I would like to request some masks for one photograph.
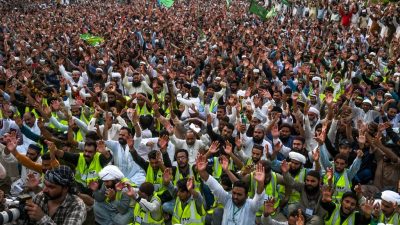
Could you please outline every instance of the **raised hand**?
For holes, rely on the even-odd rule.
[[[98,142],[97,140],[97,150],[96,148],[97,152],[98,152],[102,154],[106,152],[106,148],[105,143],[103,140],[99,140]]]
[[[265,177],[265,171],[263,166],[261,165],[263,164],[258,163],[256,166],[256,171],[254,173],[254,179],[259,183],[264,183]]]
[[[362,150],[360,149],[358,150],[357,151],[357,158],[361,159],[362,158],[364,154]]]
[[[229,170],[229,160],[225,155],[221,155],[219,158],[221,166],[222,166],[223,171],[225,171]]]
[[[159,146],[161,150],[161,151],[166,150],[167,146],[168,146],[169,138],[167,135],[163,135],[165,136],[160,137],[158,141]]]
[[[170,183],[173,177],[172,174],[172,169],[170,168],[166,168],[163,173],[163,182],[165,186],[168,186]]]
[[[274,213],[277,210],[274,208],[275,200],[274,198],[269,198],[265,201],[264,202],[264,216],[267,217]]]
[[[136,110],[133,110],[132,113],[132,119],[131,120],[133,124],[135,124],[139,123],[139,116]]]
[[[296,217],[296,225],[304,225],[305,223],[305,219],[302,213],[301,209],[298,209],[298,215]]]
[[[331,187],[327,186],[323,186],[322,191],[322,201],[325,202],[332,202],[332,198],[333,190]]]
[[[127,186],[126,184],[127,190],[125,193],[128,197],[132,198],[136,198],[136,193],[134,188],[129,184]]]
[[[216,141],[212,142],[211,146],[210,146],[208,151],[213,154],[218,152],[218,150],[220,145],[219,141]]]
[[[232,148],[233,150],[232,144],[228,141],[226,141],[225,144],[224,150],[226,154],[230,155],[231,153],[232,155]]]
[[[114,201],[116,196],[116,193],[114,189],[110,188],[108,188],[105,193],[106,197],[109,197],[107,198],[111,201]]]
[[[374,208],[374,201],[375,203],[374,199],[369,199],[367,200],[366,200],[364,204],[360,205],[360,207],[361,211],[365,214],[363,215],[367,215],[368,218],[371,215]]]
[[[207,160],[206,158],[203,154],[199,153],[196,158],[196,167],[199,172],[201,171],[205,171],[207,167]]]
[[[359,195],[362,196],[363,194],[363,193],[362,189],[361,184],[357,184],[354,188],[354,190],[358,196]]]
[[[327,168],[326,171],[327,180],[330,181],[332,181],[333,177],[333,168],[331,167],[329,168]]]
[[[235,144],[238,150],[239,149],[240,151],[242,144],[242,142],[240,136],[236,136],[235,139]]]
[[[189,192],[193,190],[194,188],[194,177],[192,176],[188,178],[187,181],[186,186]]]
[[[272,128],[271,133],[272,137],[275,139],[279,138],[280,135],[279,130],[277,125],[276,125]]]
[[[282,174],[284,174],[288,172],[289,170],[289,166],[286,160],[283,160],[281,164],[281,170]]]
[[[320,157],[320,151],[319,146],[313,153],[313,160],[316,162],[318,162]]]

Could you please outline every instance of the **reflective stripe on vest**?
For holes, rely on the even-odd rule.
[[[102,168],[101,164],[100,163],[100,156],[101,154],[97,152],[94,156],[88,168],[82,152],[79,155],[78,163],[75,170],[75,178],[76,182],[80,183],[86,187],[91,181],[95,181],[99,178],[98,174]]]
[[[346,220],[342,223],[341,224],[340,213],[340,205],[338,204],[336,204],[336,206],[334,210],[329,219],[330,220],[325,220],[325,225],[354,225],[355,219],[355,212],[354,212],[346,218]]]
[[[388,220],[382,212],[379,218],[379,223],[383,223],[388,225],[399,225],[399,214],[397,213],[393,213],[393,214]]]
[[[139,116],[146,115],[152,115],[153,113],[153,111],[151,110],[149,111],[146,104],[145,104],[141,107],[137,104],[135,108],[138,113]]]
[[[271,179],[269,183],[265,186],[265,196],[268,197],[272,197],[275,199],[274,208],[276,208],[279,206],[280,202],[279,193],[278,189],[279,187],[277,183],[277,176],[275,172],[271,172]],[[257,183],[254,179],[254,175],[252,172],[250,177],[251,179],[251,186],[249,195],[252,199],[253,198],[257,189]],[[263,206],[257,211],[256,215],[258,216],[261,216],[264,208],[264,206]]]
[[[288,204],[298,203],[300,199],[300,193],[297,191],[293,189],[289,198]],[[305,180],[306,173],[306,169],[304,168],[302,168],[298,174],[294,177],[294,180],[298,182],[304,182]],[[280,185],[279,189],[279,193],[283,196],[285,195],[285,186],[281,185]]]
[[[136,203],[134,209],[134,213],[135,219],[133,224],[138,225],[144,224],[149,225],[160,225],[164,224],[164,219],[162,215],[160,220],[158,220],[152,219],[151,212],[147,211],[147,212],[142,209],[139,203]],[[153,195],[151,202],[156,201],[158,201],[161,205],[161,201],[160,199],[157,195]]]
[[[172,224],[176,224],[195,225],[204,225],[204,219],[205,211],[203,206],[201,206],[201,213],[197,212],[197,208],[196,207],[195,202],[192,198],[187,201],[189,201],[188,203],[182,211],[182,207],[181,202],[179,198],[177,198],[175,204],[175,206],[172,218]]]

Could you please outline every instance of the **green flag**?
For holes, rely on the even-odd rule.
[[[169,8],[174,4],[174,0],[160,0],[160,3],[167,8]]]
[[[276,10],[275,12],[275,7],[272,7],[272,8],[267,14],[265,18],[268,19],[273,17],[277,15]]]
[[[249,8],[250,13],[256,14],[256,15],[260,17],[260,19],[265,20],[268,13],[268,9],[267,11],[266,9],[255,2],[253,1],[251,1],[250,10]]]
[[[282,4],[289,6],[292,5],[290,4],[292,3],[287,0],[282,0]]]
[[[95,46],[103,42],[104,42],[104,38],[97,36],[92,35],[88,33],[84,34],[82,34],[81,33],[80,38],[85,41],[89,44],[93,46]]]
[[[227,6],[228,9],[232,0],[226,0]]]

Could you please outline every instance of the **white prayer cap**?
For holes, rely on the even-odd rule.
[[[259,73],[261,71],[258,69],[253,69],[253,73]]]
[[[103,70],[100,68],[96,68],[96,72],[100,72],[103,73]]]
[[[321,78],[320,77],[316,77],[316,76],[312,78],[312,81],[316,81],[321,82]]]
[[[376,56],[376,53],[374,52],[369,53],[370,56]]]
[[[146,65],[147,64],[143,61],[139,61],[141,62],[138,64],[142,65]]]
[[[80,74],[80,71],[76,70],[74,70],[73,69],[72,74]]]
[[[189,128],[195,132],[195,133],[199,133],[201,130],[202,129],[198,126],[192,123],[189,125]]]
[[[105,167],[99,172],[99,175],[100,179],[104,181],[116,180],[120,180],[125,177],[124,176],[120,169],[117,166],[113,165],[109,165]]]
[[[372,105],[372,104],[371,100],[367,99],[366,99],[361,103],[366,103]]]
[[[106,63],[102,60],[99,60],[98,64],[100,65],[104,65]]]
[[[320,114],[319,110],[314,107],[310,107],[309,110],[309,112],[316,114],[319,118]]]
[[[399,71],[398,73],[397,71],[395,74],[394,72],[394,77],[399,77],[400,75]]]
[[[303,164],[307,163],[306,162],[306,160],[305,156],[299,153],[291,151],[290,153],[289,151],[289,157],[291,160],[295,160]]]
[[[388,191],[383,191],[381,195],[381,199],[387,202],[389,202],[393,203],[397,205],[400,203],[400,195],[397,193],[393,191],[387,190]]]

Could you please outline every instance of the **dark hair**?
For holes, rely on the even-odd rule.
[[[257,149],[263,151],[264,151],[264,147],[260,145],[254,144],[253,147],[253,149]]]
[[[95,150],[97,149],[97,143],[94,141],[86,141],[84,146],[86,147],[87,145],[88,147],[92,146],[96,149]]]
[[[132,136],[132,132],[130,128],[124,126],[124,127],[121,128],[120,131],[122,130],[126,130],[130,136],[131,134]]]
[[[51,160],[50,154],[51,153],[47,152],[45,153],[41,156],[42,161],[43,160]]]
[[[97,132],[93,131],[88,131],[85,136],[85,140],[88,141],[89,141],[89,139],[93,141],[96,141],[100,139],[99,134],[98,136]]]
[[[353,192],[351,191],[347,191],[349,192],[345,192],[342,196],[341,200],[342,202],[345,198],[349,197],[352,198],[356,200],[357,203],[358,200],[357,195]]]
[[[159,137],[162,137],[166,135],[169,136],[168,130],[167,132],[164,128],[163,130],[160,130],[159,133]]]
[[[223,173],[220,178],[220,182],[223,186],[224,185],[228,187],[228,191],[232,189],[232,183],[227,174]]]
[[[188,179],[186,178],[185,178],[178,180],[178,181],[176,185],[179,191],[184,192],[188,192],[187,185],[187,181]]]
[[[175,158],[176,158],[178,153],[184,152],[187,158],[188,157],[189,157],[188,151],[185,149],[180,149],[176,150],[175,154]]]
[[[156,159],[157,157],[157,150],[151,150],[148,154],[148,158],[149,160],[152,159]]]
[[[309,172],[308,170],[307,176],[311,176],[317,178],[319,181],[321,178],[320,173],[314,170],[310,170]]]
[[[148,182],[145,182],[141,184],[139,190],[144,193],[148,196],[152,196],[154,192],[154,185],[152,183]]]
[[[144,129],[150,129],[152,124],[153,124],[153,117],[150,115],[141,115],[139,118],[139,122],[143,130]]]
[[[228,123],[225,125],[228,129],[233,130],[235,129],[234,125],[230,123]]]
[[[336,159],[341,159],[345,161],[346,165],[348,162],[348,157],[345,155],[341,153],[337,154],[334,158],[334,161],[338,160]]]
[[[191,88],[190,92],[192,97],[197,98],[199,94],[200,90],[199,87],[195,86],[191,87]]]
[[[265,173],[267,174],[271,173],[272,168],[271,167],[271,161],[267,160],[260,160],[260,162],[264,168]]]
[[[295,140],[297,140],[302,142],[304,145],[305,141],[304,137],[300,136],[296,136],[292,139]]]
[[[233,187],[237,187],[245,189],[245,192],[247,195],[248,191],[249,187],[248,187],[247,183],[243,182],[245,181],[238,180],[234,182]]]
[[[283,127],[289,128],[289,129],[292,133],[292,125],[291,125],[288,123],[283,123],[281,124],[279,129],[285,128]]]

